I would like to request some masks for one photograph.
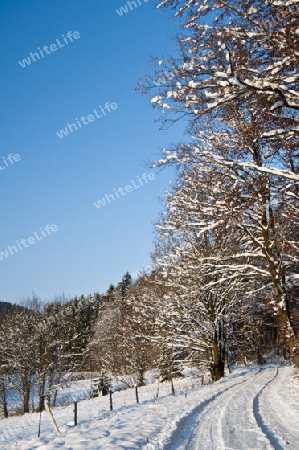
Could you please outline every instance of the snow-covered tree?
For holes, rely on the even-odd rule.
[[[135,377],[135,384],[142,387],[145,383],[145,372],[155,367],[155,363],[157,355],[157,348],[150,338],[153,330],[153,325],[151,321],[151,317],[148,312],[144,307],[144,283],[145,279],[140,278],[135,284],[128,289],[126,298],[122,310],[120,352],[125,356],[124,365],[125,363],[124,372]]]
[[[50,402],[50,398],[55,406],[57,390],[68,382],[68,373],[79,371],[84,367],[86,351],[92,332],[92,323],[96,320],[101,298],[97,295],[87,297],[83,297],[66,302],[58,299],[46,305],[41,305],[34,296],[25,307],[15,306],[7,310],[0,318],[0,391],[4,403],[6,390],[11,389],[19,395],[22,401],[22,408],[24,413],[29,412],[30,402],[37,392],[39,401],[38,409],[43,410],[45,398]]]
[[[144,316],[138,283],[131,287],[131,276],[127,273],[123,276],[123,280],[115,290],[109,290],[103,297],[103,304],[97,321],[94,327],[94,335],[89,347],[89,357],[92,361],[93,370],[100,372],[102,376],[110,377],[114,376],[123,377],[122,379],[127,382],[128,377],[132,380],[135,387],[142,386],[145,381],[144,379],[145,371],[152,367],[153,358],[152,354],[153,350],[151,341],[145,337],[145,330],[149,330],[150,326],[148,318]]]
[[[19,396],[22,402],[22,408],[24,413],[29,412],[29,403],[32,390],[36,377],[36,363],[38,351],[38,343],[35,336],[35,325],[39,318],[38,312],[25,308],[17,308],[9,311],[5,318],[1,323],[0,332],[0,355],[2,380],[7,388],[13,389]]]
[[[262,136],[270,138],[282,135],[289,139],[298,134],[298,117],[297,112],[299,108],[298,81],[298,35],[297,31],[299,12],[297,0],[247,0],[243,1],[205,0],[200,3],[196,0],[166,0],[159,3],[160,7],[174,7],[177,16],[184,16],[185,29],[178,39],[181,52],[181,60],[169,59],[165,64],[159,60],[160,69],[154,79],[166,81],[165,89],[159,89],[158,95],[151,101],[168,110],[171,109],[189,116],[194,123],[201,122],[202,113],[218,118],[232,102],[238,105],[239,110],[256,110],[257,104],[263,104],[262,127]]]
[[[148,79],[146,91],[154,90],[152,103],[162,109],[167,120],[177,120],[182,116],[190,119],[190,131],[193,142],[167,150],[165,156],[157,165],[175,162],[179,165],[192,165],[196,173],[195,192],[204,193],[198,235],[203,235],[210,229],[221,238],[223,231],[231,229],[232,252],[201,256],[198,260],[211,277],[216,276],[217,281],[207,281],[207,287],[227,283],[227,278],[238,280],[247,277],[249,283],[264,280],[253,290],[272,291],[273,305],[280,319],[282,332],[297,365],[299,360],[296,350],[293,321],[290,304],[298,278],[298,182],[298,72],[298,35],[297,30],[298,10],[294,1],[272,1],[254,0],[242,2],[236,1],[231,2],[207,0],[202,2],[164,0],[160,6],[175,6],[178,15],[185,16],[185,28],[178,40],[182,57],[158,62],[159,68],[155,76]]]
[[[238,274],[229,272],[227,268],[232,257],[236,251],[236,244],[237,238],[241,239],[242,232],[224,227],[215,230],[215,226],[203,226],[208,216],[212,217],[211,210],[212,206],[210,192],[203,189],[199,178],[200,173],[196,169],[184,169],[179,177],[179,183],[174,192],[166,194],[167,209],[157,226],[158,231],[157,248],[155,262],[164,270],[166,279],[161,278],[160,282],[168,288],[164,299],[166,316],[171,309],[175,312],[173,318],[176,331],[174,336],[175,347],[184,349],[191,361],[198,361],[209,366],[213,378],[218,379],[224,375],[224,367],[228,346],[226,335],[226,329],[236,308],[241,312],[241,299],[249,289],[250,283],[252,287],[260,283],[260,273],[256,273],[251,281],[248,277],[252,271],[249,266],[243,268]],[[211,189],[217,187],[218,180],[209,180],[207,171],[205,181]],[[222,264],[224,257],[228,263]]]

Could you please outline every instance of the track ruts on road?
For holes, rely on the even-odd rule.
[[[259,400],[264,390],[277,376],[277,369],[268,368],[259,370],[254,374],[218,392],[198,405],[191,414],[187,416],[180,421],[169,442],[163,449],[167,450],[268,450],[272,449],[283,450],[273,432],[268,429],[259,411]]]

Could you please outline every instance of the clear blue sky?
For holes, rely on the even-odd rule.
[[[120,17],[115,10],[125,4],[125,0],[13,0],[0,0],[1,100],[1,150],[0,155],[1,213],[0,253],[24,239],[28,246],[0,261],[1,282],[0,300],[16,302],[35,291],[43,300],[48,300],[56,294],[78,295],[105,291],[110,282],[118,282],[126,270],[133,271],[150,262],[149,254],[153,249],[153,225],[161,208],[158,197],[174,175],[169,170],[156,175],[156,179],[100,209],[96,208],[93,203],[119,188],[138,181],[137,177],[150,170],[145,167],[145,162],[156,158],[162,148],[180,140],[184,134],[182,124],[161,132],[155,121],[156,116],[148,97],[137,94],[134,89],[135,85],[145,73],[151,71],[150,55],[164,57],[175,50],[171,39],[179,25],[172,21],[170,15],[154,8],[154,1],[144,2],[140,0],[141,6]],[[107,102],[119,104],[117,109],[61,139],[55,133],[82,116],[87,116]],[[44,47],[57,43],[57,49],[23,68],[18,62]],[[81,37],[59,49],[56,39],[63,45],[63,37],[70,31],[78,31]],[[58,231],[41,239],[41,230],[47,225],[57,224]],[[11,164],[7,158],[9,154],[19,154],[21,159]],[[27,239],[34,236],[35,231],[41,240],[29,245]]]

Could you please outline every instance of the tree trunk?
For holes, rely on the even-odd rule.
[[[289,352],[290,357],[291,357],[294,364],[299,369],[299,346],[295,339],[294,332],[290,324],[287,308],[283,308],[279,307],[278,311],[278,315],[280,320],[282,332]],[[284,297],[282,294],[280,304],[284,304]]]
[[[52,402],[52,407],[55,407],[56,406],[57,394],[58,390],[56,389],[55,389]]]
[[[27,386],[24,391],[23,404],[23,410],[24,414],[27,413],[29,413],[29,400],[30,396],[29,393],[29,389]]]
[[[43,376],[39,384],[39,393],[38,391],[39,399],[39,404],[38,411],[40,412],[44,410],[44,403],[45,385],[45,376]]]
[[[279,247],[276,241],[276,232],[270,218],[270,202],[269,198],[270,194],[269,187],[266,180],[263,183],[263,193],[261,196],[261,214],[262,232],[264,244],[262,250],[268,263],[269,269],[276,294],[276,303],[278,310],[278,315],[281,325],[281,329],[291,356],[296,367],[299,367],[299,355],[296,351],[296,344],[294,336],[294,331],[290,319],[289,302],[285,287],[285,282],[284,267],[280,267],[280,270],[277,269],[277,265],[275,265],[275,260],[279,262],[282,259]],[[274,250],[274,244],[278,256],[275,259]]]
[[[225,377],[225,356],[226,352],[225,339],[225,333],[224,322],[223,317],[219,322],[219,327],[218,325],[219,333],[219,353],[220,357],[219,366],[221,377]]]
[[[257,349],[257,355],[258,365],[263,365],[264,363],[264,361],[260,346],[260,345],[258,342]]]
[[[222,324],[222,320],[218,324],[218,329],[215,330],[214,335],[214,342],[212,348],[212,369],[211,373],[213,381],[216,381],[224,377],[225,373],[225,353],[224,336],[224,332]]]
[[[220,366],[219,361],[220,363],[220,357],[219,353],[218,344],[216,343],[213,344],[212,353],[212,371],[211,376],[212,374],[212,380],[215,381],[219,380],[222,376],[221,375]]]
[[[2,404],[4,416],[4,418],[8,418],[7,400],[6,399],[6,390],[5,383],[3,382],[1,383],[2,399]]]
[[[299,352],[293,354],[293,360],[294,364],[298,369],[299,367]]]
[[[145,386],[144,377],[145,370],[142,368],[138,370],[138,385],[139,387],[144,386]]]
[[[230,362],[230,323],[228,322],[225,327],[224,330],[224,337],[225,349],[225,353],[224,357],[226,358],[227,368],[230,374],[232,372]]]

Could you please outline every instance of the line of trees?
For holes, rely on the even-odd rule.
[[[86,349],[92,333],[92,327],[97,317],[100,304],[100,296],[96,294],[93,296],[77,298],[67,301],[62,298],[57,298],[52,302],[44,305],[34,296],[27,302],[26,306],[13,306],[3,311],[0,315],[0,398],[4,415],[8,417],[8,392],[13,391],[20,399],[23,413],[28,413],[29,409],[38,410],[43,410],[45,400],[55,406],[58,389],[67,383],[68,379],[66,375],[71,372],[78,372],[84,367],[86,356]],[[38,404],[34,405],[34,398],[38,398]]]
[[[239,283],[237,293],[235,283],[228,282],[226,286],[216,284],[213,288],[205,289],[205,281],[210,278],[202,268],[198,258],[198,253],[192,254],[190,246],[187,254],[171,263],[168,259],[166,267],[161,261],[161,249],[157,248],[153,257],[156,267],[151,273],[140,276],[138,280],[127,285],[124,294],[121,282],[115,289],[112,285],[102,297],[101,307],[88,348],[88,370],[99,373],[99,379],[106,380],[109,386],[113,377],[117,377],[131,387],[144,386],[146,370],[156,369],[159,380],[172,382],[175,377],[180,376],[187,367],[197,368],[205,374],[208,369],[212,380],[217,380],[224,376],[225,368],[239,362],[243,364],[248,360],[263,364],[268,357],[278,356],[289,359],[279,337],[280,326],[278,317],[274,315],[271,301],[258,294],[244,302],[241,296],[248,288],[248,282]]]

